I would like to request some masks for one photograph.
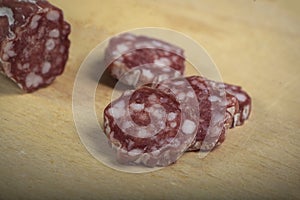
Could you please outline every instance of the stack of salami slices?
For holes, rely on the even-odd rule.
[[[120,97],[109,104],[104,111],[104,131],[110,143],[115,150],[119,162],[127,164],[140,164],[151,167],[171,165],[186,151],[210,151],[225,141],[226,131],[231,128],[242,125],[249,117],[251,109],[251,98],[241,87],[209,80],[201,76],[192,76],[184,77],[185,65],[184,49],[157,39],[125,33],[111,39],[105,53],[106,63],[112,76],[125,84],[133,86],[137,89],[125,91]]]

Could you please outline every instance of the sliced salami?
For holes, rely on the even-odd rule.
[[[198,120],[198,109],[190,109],[181,105],[176,99],[173,94],[168,94],[162,91],[145,86],[133,91],[131,90],[127,91],[120,97],[107,106],[104,111],[104,131],[108,138],[110,143],[117,153],[117,160],[122,163],[129,164],[142,164],[149,167],[160,166],[166,166],[174,163],[191,144],[197,132]]]
[[[234,115],[232,126],[233,127],[243,125],[246,119],[247,120],[249,118],[251,111],[251,98],[247,92],[246,92],[239,86],[229,84],[225,84],[226,92],[229,94],[233,95],[238,100],[239,108],[238,113],[237,111]]]
[[[21,88],[27,92],[32,92],[40,88],[51,84],[57,76],[63,73],[66,62],[68,58],[68,52],[70,44],[68,37],[70,30],[70,25],[64,19],[62,11],[45,0],[0,0],[0,26],[1,30],[0,43],[0,71],[15,82]]]
[[[225,90],[226,86],[224,84],[209,80],[201,76],[191,76],[189,77],[172,79],[163,81],[157,84],[151,84],[151,87],[169,94],[173,94],[182,105],[184,104],[189,107],[195,107],[195,105],[199,106],[200,117],[198,123],[198,127],[197,134],[188,151],[199,151],[197,150],[207,151],[211,150],[223,142],[224,142],[226,134],[226,130],[234,126],[234,118],[239,112],[239,103],[236,97]],[[183,84],[184,80],[188,82],[194,91],[195,96],[193,96],[190,90],[188,93],[186,90],[186,84]],[[189,98],[196,98],[200,104],[192,104]]]
[[[165,80],[183,75],[185,68],[184,61],[185,63],[184,50],[176,46],[160,40],[140,35],[136,35],[129,33],[124,33],[110,40],[105,52],[105,59],[111,75],[123,83],[129,85],[137,86],[149,83]]]

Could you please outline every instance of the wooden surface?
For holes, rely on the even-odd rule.
[[[254,1],[250,0],[174,1],[131,1],[65,0],[51,0],[64,10],[65,16],[72,26],[70,58],[65,71],[50,87],[31,94],[22,94],[14,84],[2,75],[0,79],[0,199],[177,199],[300,199],[300,119],[299,112],[300,106],[300,60],[300,1],[258,0]],[[80,141],[74,124],[72,112],[72,92],[74,80],[81,63],[90,51],[99,43],[114,34],[131,29],[148,26],[165,27],[187,34],[205,47],[217,65],[224,81],[241,85],[250,93],[253,99],[253,110],[250,120],[243,126],[229,131],[226,141],[223,145],[200,161],[194,153],[185,154],[176,164],[155,172],[142,174],[123,173],[107,167],[90,155]],[[101,108],[105,105],[96,105]]]

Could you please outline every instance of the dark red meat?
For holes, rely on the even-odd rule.
[[[125,33],[111,39],[105,52],[105,59],[111,75],[120,81],[128,85],[139,86],[148,83],[156,82],[176,77],[183,75],[185,68],[184,61],[185,63],[184,52],[181,48],[157,39],[144,36],[139,36],[128,33]]]
[[[180,157],[182,153],[186,151],[195,137],[197,129],[197,113],[181,106],[174,96],[163,92],[159,90],[148,87],[142,87],[134,91],[126,91],[121,97],[114,101],[105,108],[104,115],[104,129],[109,141],[117,153],[117,160],[122,163],[131,164],[143,164],[150,167],[157,166],[165,166],[174,163]]]
[[[239,108],[238,112],[234,115],[232,127],[243,125],[246,119],[247,120],[249,118],[251,111],[251,106],[252,108],[251,102],[252,102],[251,98],[248,93],[243,90],[240,86],[237,86],[229,84],[225,84],[226,92],[229,94],[233,95],[238,100]]]
[[[68,58],[68,52],[70,44],[68,37],[70,30],[70,25],[64,21],[62,10],[52,5],[48,1],[38,0],[0,0],[0,48],[0,71],[19,85],[25,92],[32,92],[40,88],[51,84],[57,76],[63,73],[66,62]]]
[[[236,106],[231,100],[235,97],[227,98],[226,93],[224,89],[224,85],[211,81],[199,76],[191,76],[189,77],[172,79],[163,81],[157,84],[152,84],[151,87],[159,90],[164,92],[168,94],[173,94],[180,103],[182,105],[192,108],[198,108],[200,115],[198,122],[197,134],[193,141],[188,150],[191,151],[199,150],[206,151],[212,150],[215,146],[223,141],[225,137],[225,133],[226,127],[231,126],[227,123],[232,123],[230,115],[232,104],[234,104],[233,107]],[[191,88],[193,92],[185,90],[187,87],[185,83],[186,81]],[[195,100],[193,99],[197,99],[197,104],[190,102]]]

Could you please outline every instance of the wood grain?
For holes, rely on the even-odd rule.
[[[0,199],[242,199],[300,199],[300,148],[298,144],[300,140],[300,83],[299,79],[300,71],[300,10],[299,1],[255,0],[239,0],[234,2],[227,0],[198,1],[194,0],[184,1],[174,0],[156,1],[116,0],[110,1],[50,0],[63,9],[65,16],[72,26],[70,59],[63,75],[58,78],[53,85],[32,94],[24,94],[7,78],[0,76]],[[111,35],[131,29],[150,26],[170,28],[190,36],[205,47],[217,65],[223,78],[227,82],[241,85],[253,96],[253,111],[250,119],[244,126],[229,131],[225,144],[200,161],[195,153],[185,154],[176,164],[155,172],[143,174],[132,174],[119,172],[105,166],[90,155],[80,141],[74,124],[72,112],[72,93],[75,76],[83,60],[96,45]],[[96,98],[110,99],[109,86],[100,86],[105,92]],[[96,103],[97,111],[103,109],[105,105]]]

